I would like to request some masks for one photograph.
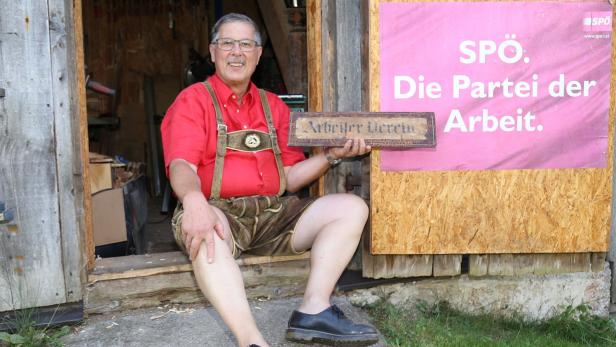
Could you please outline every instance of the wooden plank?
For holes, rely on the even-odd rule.
[[[375,256],[370,254],[368,245],[364,245],[361,253],[362,267],[362,277],[379,279],[377,278],[412,277],[423,277],[432,275],[433,265],[433,255],[379,255]]]
[[[513,263],[513,254],[490,254],[488,264],[488,275],[495,276],[511,276],[514,274]]]
[[[293,86],[295,82],[291,80],[289,69],[290,69],[289,48],[289,36],[290,30],[288,22],[287,10],[284,2],[273,0],[256,0],[266,27],[268,36],[272,43],[272,46],[286,87],[287,86]]]
[[[461,274],[461,267],[462,255],[434,255],[433,266],[433,276],[437,277],[446,276],[455,276]]]
[[[306,18],[307,22],[307,57],[308,79],[308,111],[319,112],[323,111],[322,61],[321,24],[321,0],[307,0],[306,8],[307,8]],[[324,195],[324,178],[322,175],[316,183],[311,186],[310,193],[313,196],[320,196]],[[322,153],[322,149],[314,149],[311,154],[316,155]]]
[[[286,86],[288,94],[296,94],[307,95],[307,56],[306,43],[307,37],[306,16],[306,12],[305,8],[288,8],[287,13],[290,31],[288,39],[289,51],[289,65],[293,66],[289,70],[289,78],[292,83]]]
[[[0,99],[0,172],[0,195],[8,208],[15,212],[14,225],[0,225],[0,265],[4,271],[0,272],[0,311],[64,303],[67,299],[63,268],[62,243],[60,232],[59,202],[54,130],[56,118],[54,109],[59,106],[53,96],[53,84],[62,68],[52,74],[52,44],[51,39],[58,36],[50,36],[50,25],[54,25],[55,14],[50,12],[47,1],[33,0],[14,3],[0,2],[0,21],[2,28],[0,32],[0,53],[4,63],[0,65],[0,86],[6,89],[6,96]]]
[[[337,97],[336,93],[338,86],[336,59],[337,55],[336,37],[337,33],[336,28],[337,17],[336,19],[336,1],[325,1],[321,3],[321,32],[323,33],[321,37],[321,70],[320,83],[323,85],[322,90],[322,112],[332,112],[338,110]],[[344,179],[349,172],[348,162],[342,162],[341,164],[327,171],[323,177],[323,194],[345,192]],[[347,39],[353,39],[351,36]],[[349,88],[353,88],[352,84]]]
[[[590,254],[591,258],[591,271],[595,272],[599,272],[603,271],[605,266],[606,260],[606,253],[604,252],[596,252]],[[616,278],[614,275],[611,277]]]
[[[361,250],[360,254],[361,262],[362,276],[368,278],[374,278],[374,274],[373,257],[370,253],[369,234],[364,233],[360,242]]]
[[[379,112],[292,112],[291,117],[288,144],[294,146],[344,146],[348,134],[363,138],[367,145],[387,147],[436,147],[434,113],[424,112],[391,113]]]
[[[538,275],[553,274],[565,273],[570,272],[571,266],[572,254],[535,254],[534,257],[535,257],[534,274]]]
[[[393,273],[395,277],[417,277],[432,276],[434,256],[430,255],[412,255],[408,256],[400,255],[393,255],[394,260]]]
[[[551,274],[581,272],[587,272],[591,271],[591,253],[569,253],[567,254],[512,254],[470,255],[470,262],[469,275],[474,276],[483,276],[487,275],[498,276],[522,276],[532,274],[542,275]]]
[[[361,1],[352,1],[337,0],[328,2],[323,13],[327,15],[327,24],[328,36],[327,41],[328,59],[323,61],[329,63],[327,80],[324,77],[324,83],[328,83],[327,99],[331,108],[324,112],[357,112],[362,111],[362,102],[363,72],[356,68],[362,64],[361,45],[356,44],[362,40],[363,34],[361,19]],[[345,183],[348,176],[361,171],[361,161],[356,160],[352,161],[345,161],[326,174],[326,193],[347,192]]]
[[[75,51],[75,64],[76,68],[75,75],[76,86],[74,91],[77,104],[75,111],[76,122],[78,131],[77,137],[78,139],[76,146],[78,146],[76,155],[79,159],[74,162],[76,166],[76,172],[80,173],[79,179],[75,184],[75,199],[80,202],[81,216],[79,223],[79,227],[82,244],[80,248],[83,253],[86,263],[85,269],[82,269],[82,278],[86,279],[86,272],[90,270],[94,265],[95,247],[94,243],[92,217],[92,207],[91,194],[89,182],[89,172],[87,163],[89,162],[89,141],[88,136],[85,76],[84,42],[83,33],[83,10],[81,0],[74,0],[73,20]]]
[[[607,250],[612,192],[613,147],[614,131],[614,109],[616,105],[612,97],[610,101],[607,167],[592,169],[526,170],[381,172],[380,167],[380,151],[374,150],[371,156],[371,196],[372,254],[420,254],[441,253],[464,254],[507,253],[551,253],[602,252]],[[370,47],[376,48],[370,51],[371,111],[380,111],[379,60],[379,0],[370,0]],[[612,54],[611,85],[615,84],[616,55]],[[393,196],[404,196],[404,199],[392,199]]]
[[[307,53],[308,75],[308,110],[314,112],[323,112],[322,79],[322,64],[321,60],[322,50],[321,40],[322,36],[321,27],[321,0],[307,0]]]
[[[88,277],[88,283],[92,284],[99,281],[143,277],[161,274],[179,272],[192,272],[192,264],[184,254],[176,251],[177,252],[170,252],[140,255],[135,255],[111,258],[97,259],[94,268]],[[285,256],[244,256],[236,260],[237,264],[240,266],[259,265],[280,262],[297,260],[310,259],[310,251],[299,255]]]
[[[88,285],[86,290],[85,311],[89,314],[105,313],[171,303],[186,303],[203,302],[204,300],[191,271],[181,272],[165,273],[135,278],[128,278],[99,281]],[[310,268],[309,259],[303,259],[256,265],[243,265],[241,268],[248,299],[267,298],[279,298],[301,294],[304,290]]]
[[[489,255],[481,254],[474,254],[469,256],[469,276],[484,276],[488,274],[488,269]]]
[[[334,104],[336,105],[334,111],[345,112],[362,110],[362,90],[363,72],[357,69],[362,63],[361,45],[359,43],[363,37],[362,22],[358,19],[362,18],[361,13],[360,1],[337,0],[333,2],[335,13],[335,27],[330,28],[334,30],[334,47],[329,47],[334,49],[335,55],[335,86],[336,90]]]
[[[513,274],[517,276],[529,275],[534,273],[535,261],[535,254],[513,254],[513,258],[512,262],[513,268]]]
[[[570,267],[569,272],[591,272],[591,253],[573,253],[571,256],[571,263]]]
[[[81,301],[82,297],[81,289],[84,272],[80,224],[82,208],[80,198],[80,178],[81,158],[77,139],[79,134],[74,124],[78,124],[79,117],[78,78],[83,75],[78,73],[78,67],[76,54],[74,21],[73,4],[62,0],[49,0],[49,11],[51,54],[51,72],[53,99],[55,149],[58,180],[59,210],[60,217],[62,252],[62,260],[64,275],[66,301],[71,302]]]

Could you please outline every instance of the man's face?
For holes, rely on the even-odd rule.
[[[241,51],[239,46],[236,42],[232,50],[228,51],[221,49],[215,44],[210,44],[210,51],[212,59],[215,64],[217,74],[227,85],[241,87],[249,82],[252,75],[256,68],[262,52],[262,47],[258,46],[252,51]],[[232,22],[224,24],[220,27],[218,39],[244,40],[245,39],[254,40],[255,34],[253,27],[250,24],[242,22]]]

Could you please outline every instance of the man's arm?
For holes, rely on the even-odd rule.
[[[287,186],[286,190],[292,193],[299,191],[303,187],[309,184],[321,176],[329,169],[330,165],[326,157],[328,153],[333,159],[353,157],[365,154],[371,150],[371,146],[366,146],[363,139],[354,138],[347,141],[343,147],[334,147],[326,148],[322,153],[309,158],[292,166],[284,168],[286,178]]]
[[[201,190],[200,178],[197,174],[197,168],[194,164],[182,159],[173,159],[169,166],[169,174],[171,185],[177,197],[182,203],[184,210],[181,227],[184,238],[185,245],[188,251],[191,261],[195,259],[198,253],[201,242],[205,240],[207,249],[208,262],[214,262],[214,232],[222,239],[224,239],[224,232],[222,224],[220,220],[212,208],[208,203]]]

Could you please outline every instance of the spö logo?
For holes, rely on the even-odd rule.
[[[612,25],[612,13],[608,11],[602,12],[586,12],[583,19],[583,23],[584,31],[588,32],[589,31],[611,31]]]

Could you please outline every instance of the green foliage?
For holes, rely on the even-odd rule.
[[[533,346],[573,347],[578,346],[616,346],[616,328],[611,320],[593,315],[587,305],[566,308],[564,312],[544,322],[528,322],[518,316],[507,318],[487,314],[471,315],[452,309],[445,301],[434,305],[423,303],[418,304],[415,310],[404,310],[387,303],[381,303],[368,310],[374,322],[385,337],[389,346],[399,347],[414,346]]]
[[[58,347],[64,346],[59,338],[68,334],[70,330],[69,326],[64,326],[58,329],[51,329],[48,327],[37,328],[35,320],[33,318],[33,309],[16,311],[13,317],[6,322],[8,326],[14,327],[10,332],[0,332],[0,347],[45,347],[49,346]]]
[[[592,314],[590,307],[587,305],[581,305],[576,307],[571,306],[567,306],[562,313],[550,319],[541,325],[543,330],[552,332],[569,340],[573,341],[586,345],[596,345],[608,343],[616,346],[616,329],[613,321]]]

